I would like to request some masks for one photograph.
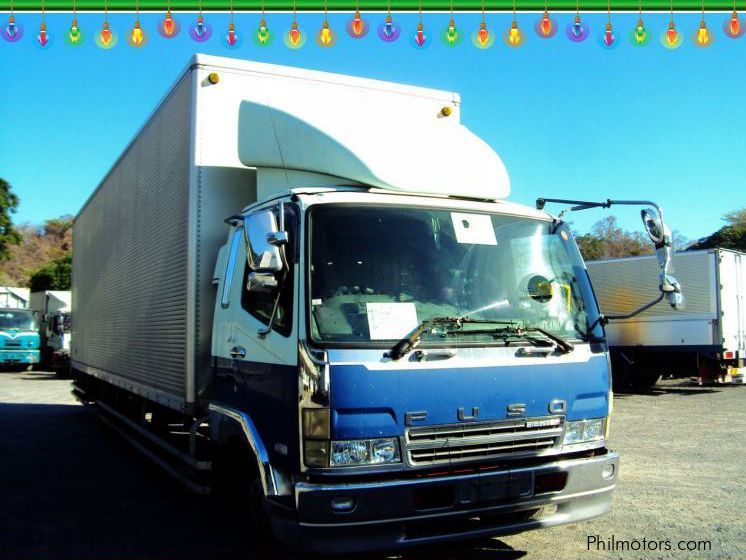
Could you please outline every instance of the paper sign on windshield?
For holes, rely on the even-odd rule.
[[[485,214],[473,214],[452,212],[451,215],[456,237],[458,243],[465,244],[497,245],[495,233],[490,216]]]
[[[370,340],[401,339],[418,326],[417,314],[414,303],[408,302],[397,302],[395,303],[367,303],[366,306]]]

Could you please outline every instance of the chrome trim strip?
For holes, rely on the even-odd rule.
[[[566,471],[577,465],[587,465],[595,463],[601,463],[618,459],[618,452],[610,452],[605,455],[589,458],[562,460],[535,466],[501,470],[483,471],[467,474],[428,478],[404,479],[385,481],[329,484],[319,483],[296,482],[295,487],[296,495],[306,492],[326,491],[333,492],[346,492],[358,490],[388,488],[424,484],[436,482],[443,483],[460,480],[466,480],[481,477],[486,475],[510,472],[512,474],[527,472],[537,472],[547,470],[553,470]]]
[[[275,478],[275,474],[270,463],[268,453],[254,424],[250,417],[245,413],[226,406],[214,403],[210,403],[209,408],[210,411],[224,416],[238,423],[239,423],[257,461],[257,466],[264,493],[266,497],[279,495]]]

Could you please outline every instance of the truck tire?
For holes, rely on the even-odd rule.
[[[239,443],[235,438],[231,438],[218,452],[213,463],[213,495],[219,506],[232,512],[249,522],[254,543],[267,543],[271,538],[270,522],[266,506],[266,501],[254,458],[250,450],[246,446]]]
[[[656,370],[650,369],[641,369],[633,374],[630,380],[632,389],[636,391],[647,391],[653,388],[661,378],[661,373]]]

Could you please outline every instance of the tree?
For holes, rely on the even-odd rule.
[[[723,218],[727,224],[709,236],[699,240],[698,242],[689,247],[690,250],[699,249],[717,248],[718,247],[742,251],[746,251],[746,207],[729,212]]]
[[[36,291],[51,290],[70,290],[71,284],[72,262],[72,256],[68,254],[60,258],[50,262],[44,265],[31,274],[29,285],[32,292]]]
[[[17,195],[13,192],[10,184],[0,177],[0,260],[8,260],[10,257],[9,245],[18,245],[21,241],[21,236],[14,227],[10,214],[15,213],[19,202]]]
[[[593,224],[590,233],[575,237],[581,252],[585,260],[596,260],[600,259],[648,254],[653,252],[653,246],[642,233],[626,231],[619,226],[616,216],[609,216]]]

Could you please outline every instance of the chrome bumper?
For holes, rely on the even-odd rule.
[[[295,485],[296,520],[273,518],[274,532],[283,539],[290,539],[302,547],[321,552],[347,552],[402,547],[478,537],[511,534],[533,529],[577,522],[601,515],[610,509],[612,497],[618,474],[619,453],[610,452],[590,458],[561,460],[541,465],[504,470],[495,470],[463,475],[352,484],[318,484],[301,482]],[[336,513],[330,505],[335,498],[353,499],[356,507],[347,513]],[[547,480],[564,480],[561,489],[547,490]]]

